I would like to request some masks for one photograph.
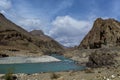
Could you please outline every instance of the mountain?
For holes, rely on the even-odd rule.
[[[22,49],[29,50],[42,50],[40,51],[44,50],[44,52],[47,48],[48,51],[56,51],[61,50],[63,49],[61,45],[54,40],[52,39],[48,42],[46,41],[47,37],[44,38],[44,36],[45,36],[43,32],[40,31],[39,34],[41,35],[38,35],[34,32],[36,31],[30,33],[30,32],[27,31],[22,28],[9,20],[2,14],[0,12],[0,47],[1,51],[3,49],[20,49],[24,50]],[[38,36],[33,36],[33,34],[35,34]],[[37,37],[39,36],[39,38]],[[52,48],[54,49],[51,49]]]
[[[47,41],[54,40],[52,38],[44,34],[45,33],[41,30],[32,30],[34,31],[30,31],[30,35],[31,34],[36,37],[40,39],[40,40]]]
[[[82,41],[79,46],[78,48],[83,48],[87,49],[91,48],[89,49],[103,48],[118,47],[120,47],[120,22],[117,21],[113,19],[107,19],[103,20],[102,18],[97,18],[99,19],[96,19],[92,28]]]
[[[34,30],[29,33],[34,36],[38,41],[36,42],[38,42],[37,45],[41,48],[43,48],[43,51],[50,51],[50,53],[52,49],[52,52],[56,52],[56,50],[59,51],[63,50],[63,46],[56,41],[50,37],[44,34],[45,33],[41,30]]]
[[[15,24],[9,20],[2,14],[0,12],[0,48],[13,48],[24,49],[37,48],[37,46],[32,43],[33,39],[32,41],[32,36],[25,30],[23,29],[19,26]]]

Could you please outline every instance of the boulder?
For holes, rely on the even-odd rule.
[[[103,52],[101,53],[97,51],[94,52],[89,55],[89,60],[86,65],[88,67],[97,68],[95,67],[109,66],[114,64],[115,62],[115,58],[114,60],[115,54],[105,53]]]

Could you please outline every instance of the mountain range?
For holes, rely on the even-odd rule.
[[[14,23],[6,18],[3,14],[0,13],[0,50],[9,49],[26,50],[39,50],[45,53],[60,52],[64,50],[66,48],[63,46],[52,38],[44,34],[45,33],[41,30],[34,30],[29,32]],[[114,19],[107,19],[97,18],[94,23],[92,28],[84,38],[81,42],[79,46],[75,47],[75,49],[90,49],[103,48],[120,47],[120,22]],[[68,49],[66,49],[66,50],[70,50]],[[73,47],[72,50],[74,49]]]

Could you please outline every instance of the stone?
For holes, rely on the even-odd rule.
[[[111,75],[111,78],[115,78],[115,75]]]

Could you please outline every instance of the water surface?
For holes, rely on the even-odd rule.
[[[76,70],[81,70],[85,69],[85,67],[76,65],[73,60],[66,58],[60,55],[54,55],[56,54],[52,55],[52,56],[61,60],[62,61],[56,62],[51,62],[37,63],[26,63],[12,64],[0,64],[0,73],[5,73],[9,71],[10,70],[11,70],[15,73],[24,73],[31,74],[35,73],[48,72],[56,72],[61,71]]]

